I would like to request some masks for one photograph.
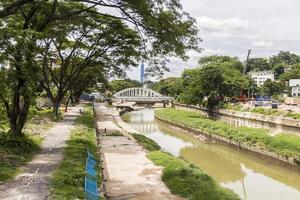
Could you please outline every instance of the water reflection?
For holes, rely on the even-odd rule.
[[[269,163],[265,161],[246,154],[223,145],[215,144],[207,144],[195,139],[188,134],[177,129],[171,128],[164,124],[154,119],[154,111],[150,109],[144,109],[144,110],[128,113],[129,117],[128,124],[138,131],[157,142],[164,150],[176,156],[180,156],[187,161],[195,164],[212,176],[222,185],[235,191],[242,199],[253,200],[295,200],[300,199],[300,174],[278,166]]]

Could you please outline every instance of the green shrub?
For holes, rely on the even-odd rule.
[[[201,131],[211,134],[217,135],[239,142],[252,146],[259,146],[266,149],[277,153],[280,155],[294,157],[300,157],[300,138],[294,135],[284,134],[279,134],[275,136],[271,136],[270,132],[265,129],[252,128],[244,127],[234,127],[226,123],[221,121],[217,121],[209,119],[199,113],[181,110],[171,109],[166,109],[156,110],[155,113],[158,117],[165,119],[191,127],[199,129]]]
[[[0,181],[5,181],[10,179],[14,177],[19,171],[19,167],[27,163],[40,148],[41,141],[41,137],[37,136],[13,136],[8,133],[0,133]]]
[[[146,137],[146,136],[139,134],[132,134],[132,135],[140,145],[141,145],[146,149],[149,151],[153,151],[160,150],[160,146],[154,141],[149,138]]]
[[[239,198],[235,193],[228,189],[223,188],[217,183],[208,175],[194,165],[190,164],[190,165],[180,159],[173,156],[169,154],[159,151],[153,151],[148,154],[148,158],[156,164],[164,167],[162,178],[164,182],[170,189],[172,193],[180,196],[186,198],[194,200],[238,200]]]
[[[59,200],[64,199],[84,199],[84,187],[85,167],[87,155],[87,148],[96,156],[96,140],[93,115],[91,109],[87,107],[87,111],[76,120],[76,127],[71,131],[71,135],[64,150],[64,158],[54,173],[51,185],[51,199],[55,199]],[[97,172],[100,170],[97,164]],[[100,182],[100,177],[98,173],[98,179]]]

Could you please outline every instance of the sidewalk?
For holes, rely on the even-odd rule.
[[[173,195],[161,180],[162,168],[154,165],[146,156],[145,150],[139,145],[135,141],[128,133],[134,130],[122,124],[120,126],[120,118],[117,111],[111,108],[107,108],[101,104],[96,104],[96,110],[98,118],[97,121],[98,130],[102,131],[106,129],[106,135],[98,135],[101,147],[101,158],[103,161],[102,165],[104,178],[104,187],[110,200],[171,200],[179,200],[182,198]],[[107,136],[111,133],[117,131],[122,132],[125,136]]]
[[[50,129],[44,134],[44,139],[42,144],[41,151],[22,169],[22,173],[18,175],[15,179],[4,184],[0,186],[0,200],[41,200],[48,199],[50,193],[49,189],[50,185],[51,177],[55,169],[63,158],[63,148],[65,147],[65,143],[68,139],[71,129],[74,128],[75,119],[80,115],[79,110],[83,108],[80,106],[69,108],[63,119],[57,123]]]

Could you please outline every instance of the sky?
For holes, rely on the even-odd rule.
[[[190,58],[187,62],[177,58],[170,58],[168,65],[170,72],[165,73],[164,78],[174,76],[179,77],[184,69],[196,67],[200,57],[211,55],[226,55],[239,57],[243,62],[247,56],[248,49],[252,49],[251,57],[269,57],[277,53],[281,50],[287,50],[294,53],[300,54],[300,0],[180,0],[184,11],[190,13],[191,16],[196,19],[199,30],[199,35],[204,41],[200,44],[203,49],[201,53],[191,51],[187,52]],[[130,78],[139,80],[139,69],[137,67],[127,74]]]

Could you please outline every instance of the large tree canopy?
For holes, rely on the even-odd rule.
[[[208,57],[201,58],[199,62],[200,66],[197,68],[184,71],[182,78],[183,78],[183,85],[184,89],[182,94],[180,96],[180,101],[187,103],[202,103],[205,97],[207,98],[207,102],[208,106],[212,107],[218,104],[219,101],[226,96],[231,97],[238,96],[247,91],[251,87],[252,83],[251,79],[247,76],[242,76],[242,63],[236,58],[229,57],[225,56],[210,56]]]
[[[109,83],[108,88],[114,93],[118,92],[125,89],[135,87],[140,87],[143,85],[138,81],[129,79],[126,79],[122,80],[114,80]]]
[[[99,68],[102,77],[107,77],[103,74],[122,74],[127,67],[136,65],[139,60],[148,61],[151,67],[147,68],[151,72],[161,72],[166,69],[167,56],[174,56],[186,59],[186,51],[192,49],[199,51],[199,45],[200,39],[197,35],[198,30],[193,19],[183,11],[178,0],[165,0],[161,1],[147,0],[136,1],[128,0],[121,1],[113,0],[39,0],[2,0],[0,4],[0,23],[1,63],[9,62],[9,68],[1,69],[1,79],[2,89],[0,99],[5,106],[11,127],[11,131],[15,134],[22,134],[22,129],[26,121],[29,107],[37,88],[41,84],[55,104],[56,110],[62,98],[68,93],[74,90],[73,84],[80,78],[86,78],[91,76],[81,76],[82,73],[88,73],[87,69]]]
[[[254,71],[263,71],[270,70],[272,69],[268,59],[264,58],[251,58],[248,60],[247,67],[247,71],[245,72]]]
[[[183,83],[182,78],[172,77],[168,77],[170,78],[163,79],[159,81],[152,84],[151,87],[154,91],[155,90],[164,95],[171,96],[175,97],[175,98],[184,90],[183,87]]]

